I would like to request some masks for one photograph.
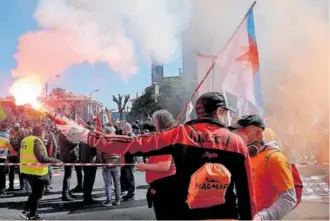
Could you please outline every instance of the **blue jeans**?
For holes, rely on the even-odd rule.
[[[107,201],[111,201],[111,194],[112,178],[114,182],[115,192],[115,197],[116,201],[118,201],[120,200],[121,190],[120,181],[121,171],[119,166],[115,167],[104,167],[102,171],[104,181],[105,185],[106,199]]]

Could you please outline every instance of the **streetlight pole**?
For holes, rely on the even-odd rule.
[[[92,94],[99,91],[99,89],[97,89],[93,91],[89,94],[89,98],[88,111],[88,116],[89,118],[90,114],[91,110],[90,112],[91,106],[91,98]]]

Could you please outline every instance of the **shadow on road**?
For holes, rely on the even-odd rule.
[[[62,212],[68,212],[68,214],[76,214],[89,212],[93,212],[109,210],[124,209],[126,208],[139,207],[143,206],[147,204],[146,200],[139,200],[124,202],[121,203],[121,205],[109,207],[104,207],[101,200],[97,200],[97,198],[104,197],[104,194],[93,194],[93,196],[96,200],[94,204],[90,205],[84,205],[82,201],[82,196],[78,196],[79,198],[72,202],[65,202],[60,199],[62,198],[45,199],[40,201],[39,206],[38,212],[41,214],[53,213]],[[25,205],[25,201],[17,202],[12,202],[8,201],[0,203],[0,208],[5,208],[19,210],[23,210]]]
[[[137,189],[148,189],[149,187],[149,185],[140,185],[135,188]]]
[[[0,197],[0,199],[9,198],[20,197],[24,197],[29,195],[27,194],[26,194],[24,190],[14,190],[16,191],[11,191],[7,192],[7,195],[2,197]],[[51,195],[57,195],[62,193],[62,191],[52,191],[47,193],[43,194],[48,196]],[[94,191],[92,192],[100,191],[104,191],[104,188],[97,188],[92,190]],[[80,196],[78,195],[82,193],[72,193],[75,195]],[[96,194],[94,195],[98,195],[100,194]]]

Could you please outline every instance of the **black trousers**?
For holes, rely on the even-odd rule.
[[[97,168],[96,166],[83,166],[84,175],[83,190],[83,195],[84,201],[88,201],[92,200],[92,192],[95,180]]]
[[[6,166],[0,166],[0,194],[5,192],[6,186]],[[0,163],[5,163],[6,159],[0,159]]]
[[[39,205],[39,202],[43,195],[45,188],[46,184],[49,183],[49,180],[47,180],[46,176],[26,175],[27,180],[28,179],[32,189],[32,193],[29,195],[28,200],[25,205],[25,206],[24,210],[30,212],[30,216],[32,217],[35,216]]]
[[[24,186],[23,179],[19,171],[19,170],[18,166],[9,166],[9,171],[8,175],[9,179],[9,187],[10,189],[14,189],[14,184],[15,172],[17,169],[18,168],[19,181],[20,183],[20,187],[22,190]],[[19,163],[20,161],[19,156],[9,156],[8,159],[10,163]]]
[[[151,183],[150,182],[150,187],[147,194],[147,200],[150,201],[151,199],[157,221],[158,220],[170,220],[177,219],[176,214],[178,213],[174,210],[176,210],[175,201],[174,196],[175,198],[174,187],[174,176],[171,176],[156,180]]]
[[[127,191],[128,191],[127,195],[130,196],[134,196],[135,194],[135,179],[134,174],[135,170],[135,166],[131,165],[129,166],[123,166],[121,170],[121,178],[122,192],[126,190]]]
[[[70,192],[70,182],[72,175],[73,166],[64,166],[64,175],[62,187],[62,196],[68,196]],[[82,186],[82,172],[81,167],[75,167],[75,168],[77,175],[77,181],[78,185]]]
[[[82,187],[83,185],[83,180],[82,167],[80,166],[75,166],[75,168],[77,179],[77,186]]]

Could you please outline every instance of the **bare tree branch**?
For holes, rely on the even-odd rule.
[[[113,95],[113,102],[114,102],[118,105],[119,105],[119,101],[115,95]]]
[[[128,95],[125,95],[123,107],[123,110],[125,110],[127,104],[130,98],[130,97],[129,93]]]

